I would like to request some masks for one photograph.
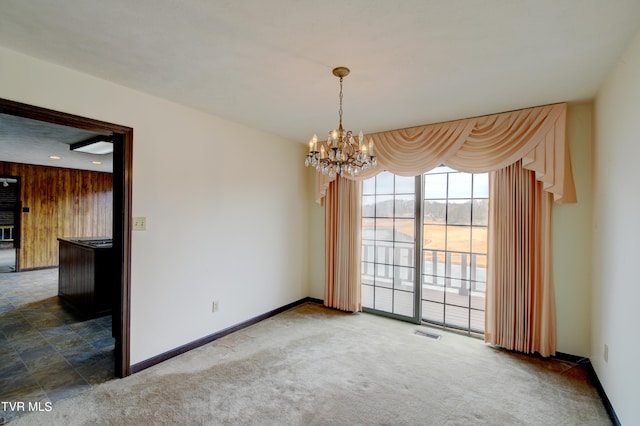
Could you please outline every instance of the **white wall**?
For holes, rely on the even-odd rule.
[[[568,108],[567,123],[567,135],[570,145],[573,175],[578,201],[574,204],[554,204],[552,208],[553,236],[552,244],[557,323],[557,351],[577,356],[590,356],[591,286],[591,241],[592,181],[591,177],[592,159],[591,147],[592,143],[592,125],[593,103],[589,103],[570,104]]]
[[[137,363],[309,295],[308,274],[308,175],[303,164],[305,146],[77,72],[0,48],[0,97],[29,104],[132,127],[134,131],[133,176],[133,216],[147,216],[147,231],[132,234],[131,329],[131,363]],[[214,299],[219,300],[221,310],[213,315],[210,308]]]
[[[594,176],[593,251],[593,279],[592,362],[600,380],[622,424],[640,424],[640,340],[638,336],[640,291],[640,167],[638,163],[640,155],[640,34],[639,32],[598,93],[595,104]],[[608,361],[604,361],[604,345],[608,345]]]
[[[315,202],[315,169],[309,167],[309,184],[308,188],[309,194],[308,199],[310,204],[309,209],[309,237],[309,286],[310,296],[319,299],[324,300],[325,257],[324,234],[324,206]]]

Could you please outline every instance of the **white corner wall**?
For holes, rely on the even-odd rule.
[[[592,122],[593,106],[592,102],[569,105],[567,119],[567,135],[570,145],[572,168],[577,196],[577,204],[554,204],[552,208],[553,238],[552,242],[557,324],[557,352],[586,357],[590,355],[591,281],[591,271],[589,267],[591,260],[592,162]]]
[[[593,280],[592,303],[593,308],[591,360],[601,383],[622,425],[640,424],[640,339],[638,335],[640,291],[640,168],[638,164],[640,151],[640,31],[610,74],[596,97],[595,110],[593,221]],[[605,344],[608,348],[608,361],[604,356]]]
[[[303,164],[305,146],[75,71],[0,48],[0,97],[24,103],[132,127],[134,131],[133,176],[133,216],[147,217],[147,231],[132,234],[131,326],[131,364],[137,363],[305,297],[309,295],[308,274],[308,174]],[[212,313],[212,300],[219,300],[219,312]]]

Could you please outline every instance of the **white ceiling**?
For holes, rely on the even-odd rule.
[[[336,65],[351,67],[351,74],[344,80],[344,126],[354,131],[375,132],[564,101],[579,101],[593,98],[608,72],[640,27],[640,0],[177,0],[1,0],[0,5],[0,45],[254,127],[304,144],[314,132],[323,135],[338,124],[338,80],[330,72]]]

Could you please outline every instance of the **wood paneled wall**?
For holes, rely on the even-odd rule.
[[[75,237],[112,236],[113,187],[112,174],[107,173],[4,162],[0,162],[0,174],[21,177],[21,199],[23,208],[29,208],[29,212],[21,212],[22,245],[17,254],[18,270],[58,266],[58,237]]]

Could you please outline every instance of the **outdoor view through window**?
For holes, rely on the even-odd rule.
[[[362,238],[362,291],[364,308],[415,320],[420,320],[476,333],[484,333],[484,320],[488,210],[488,175],[463,173],[443,166],[434,169],[418,178],[398,176],[388,172],[383,172],[363,183]]]

